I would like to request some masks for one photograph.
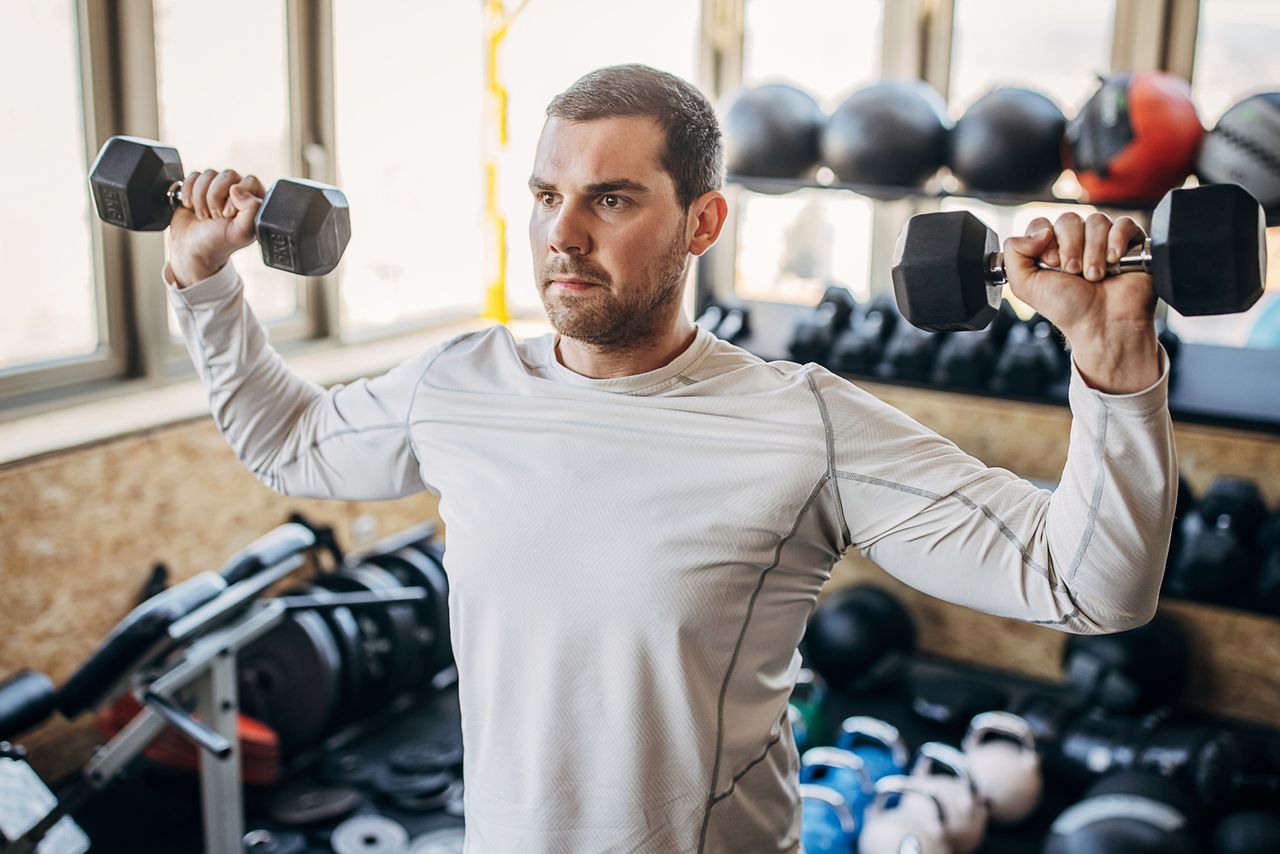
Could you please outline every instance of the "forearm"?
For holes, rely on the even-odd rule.
[[[1160,362],[1159,347],[1153,321],[1148,320],[1127,322],[1113,321],[1103,330],[1075,329],[1064,333],[1070,346],[1072,357],[1082,377],[1091,388],[1107,394],[1130,394],[1150,387],[1160,378]]]

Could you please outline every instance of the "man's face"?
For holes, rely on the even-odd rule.
[[[673,179],[661,166],[660,157],[665,141],[661,127],[649,118],[621,117],[579,122],[549,119],[541,136],[529,185],[534,199],[529,231],[537,287],[551,324],[561,335],[600,347],[620,349],[657,337],[677,319],[689,253],[688,216],[678,203]]]

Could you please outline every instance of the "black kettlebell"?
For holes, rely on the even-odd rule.
[[[1108,776],[1089,789],[1083,799],[1065,810],[1053,821],[1043,854],[1195,854],[1201,850],[1195,825],[1196,815],[1192,801],[1178,785],[1168,778],[1150,774],[1125,771]]]

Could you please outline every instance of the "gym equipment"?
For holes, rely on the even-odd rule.
[[[951,732],[958,736],[964,733],[974,716],[990,709],[1003,708],[1007,701],[1007,692],[967,679],[948,677],[916,677],[911,680],[911,709],[917,716],[935,726]]]
[[[336,785],[362,788],[371,785],[377,766],[355,751],[340,750],[325,755],[318,767],[318,775],[321,780]]]
[[[962,742],[962,748],[969,765],[973,779],[989,810],[991,820],[997,824],[1010,825],[1023,821],[1032,814],[1039,801],[1043,788],[1041,764],[1034,737],[1026,721],[1009,712],[984,712],[974,717]]]
[[[851,716],[842,722],[835,746],[853,754],[861,760],[867,773],[873,781],[879,781],[882,777],[905,774],[909,756],[907,748],[896,727],[882,720],[865,716]]]
[[[1280,818],[1274,812],[1260,809],[1237,810],[1221,820],[1213,831],[1213,854],[1273,854],[1280,849]]]
[[[713,302],[708,304],[695,322],[721,339],[734,343],[750,334],[749,311],[745,304],[723,305]]]
[[[465,836],[465,830],[461,827],[455,827],[434,830],[413,838],[409,844],[406,854],[462,854]]]
[[[801,837],[802,850],[808,854],[853,854],[857,849],[858,825],[846,801],[840,793],[826,786],[810,785],[802,782],[799,787],[802,814]]]
[[[244,854],[304,854],[307,847],[306,837],[303,833],[288,831],[274,831],[260,828],[248,831],[243,838]]]
[[[1108,268],[1108,275],[1142,271],[1151,273],[1156,294],[1184,317],[1244,312],[1260,298],[1265,280],[1266,252],[1263,209],[1247,191],[1235,185],[1224,184],[1172,190],[1159,201],[1152,218],[1151,237]],[[966,210],[917,214],[910,219],[898,237],[891,272],[899,308],[911,324],[937,332],[982,329],[996,314],[1007,279],[996,233]]]
[[[404,850],[409,840],[408,834],[403,825],[389,818],[378,815],[361,815],[350,818],[336,827],[330,837],[330,846],[335,854],[404,854]]]
[[[935,360],[946,335],[904,324],[897,324],[895,330],[886,343],[882,357],[874,372],[880,377],[922,383],[928,382],[932,375]]]
[[[1257,198],[1266,212],[1268,225],[1280,225],[1280,91],[1249,96],[1223,113],[1216,126],[1203,140],[1195,170],[1202,183],[1232,183],[1241,185]]]
[[[950,133],[949,163],[953,174],[971,190],[1012,193],[1034,193],[1047,191],[1063,170],[1061,148],[1066,119],[1056,104],[1043,94],[1027,89],[1009,87],[998,88],[983,96],[968,108]]]
[[[263,807],[265,813],[272,821],[290,827],[311,825],[335,820],[350,814],[365,803],[365,797],[353,788],[297,784],[272,793],[266,800]]]
[[[338,703],[332,719],[335,725],[352,721],[362,716],[361,698],[365,689],[367,664],[360,628],[354,612],[350,608],[334,606],[321,609],[316,612],[325,623],[339,650],[341,679]],[[311,596],[322,602],[331,603],[336,601],[337,595],[317,585],[308,584],[291,591],[295,595]]]
[[[825,742],[827,735],[827,730],[824,707],[827,693],[826,685],[822,677],[809,668],[801,668],[795,680],[789,700],[789,705],[797,710],[802,719],[801,724],[808,740],[816,743]]]
[[[961,752],[950,746],[939,742],[931,742],[921,745],[909,776],[924,785],[936,798],[942,808],[944,835],[952,850],[958,854],[970,854],[978,848],[984,836],[989,815],[987,806],[980,794],[967,759]]]
[[[850,320],[857,308],[856,302],[848,289],[842,286],[829,286],[811,315],[803,318],[795,325],[789,347],[791,359],[799,363],[815,362],[826,365],[837,335],[849,326]]]
[[[822,159],[841,181],[899,188],[915,188],[925,183],[945,162],[950,124],[944,100],[932,86],[920,80],[883,80],[856,92],[840,105],[828,119],[820,141]]]
[[[461,769],[463,761],[463,749],[460,743],[438,739],[426,739],[397,746],[391,753],[388,760],[389,765],[394,771],[405,774],[421,774]]]
[[[390,767],[382,766],[375,770],[372,783],[375,790],[385,801],[405,811],[428,812],[443,809],[457,794],[459,784],[447,772],[401,773]]]
[[[449,628],[448,581],[442,563],[416,549],[407,547],[390,553],[377,553],[369,555],[366,560],[390,573],[400,585],[407,587],[420,587],[428,591],[428,596],[416,606],[417,625],[415,657],[421,656],[425,663],[426,679],[454,664]]]
[[[869,688],[893,675],[902,658],[913,650],[915,645],[915,629],[909,615],[899,602],[889,594],[869,585],[852,585],[828,594],[818,606],[810,618],[800,645],[806,663],[824,678],[828,685],[836,690]]]
[[[1065,129],[1069,164],[1092,203],[1148,202],[1181,185],[1192,170],[1204,131],[1191,98],[1188,83],[1177,75],[1160,71],[1121,73],[1106,77]]]
[[[864,825],[858,839],[858,851],[862,854],[902,854],[909,851],[918,854],[950,854],[952,849],[945,835],[943,806],[935,794],[917,778],[893,774],[878,781],[873,799],[867,810]]]
[[[776,83],[743,90],[731,99],[724,114],[723,125],[726,169],[731,175],[791,179],[806,177],[817,165],[819,136],[826,117],[811,95],[793,86]]]
[[[839,332],[832,346],[829,361],[832,369],[848,373],[861,374],[872,374],[882,358],[884,347],[893,332],[899,317],[894,300],[886,295],[875,296],[859,318],[851,317],[851,327]]]
[[[23,668],[0,683],[0,741],[7,741],[46,719],[53,713],[55,706],[55,695],[53,683],[45,674]]]
[[[348,202],[344,194],[335,187],[301,179],[280,179],[269,188],[255,219],[255,232],[265,265],[300,275],[315,276],[327,274],[337,266],[351,234]],[[154,140],[116,135],[105,142],[91,169],[89,179],[98,215],[106,223],[137,231],[161,231],[168,227],[174,210],[180,203],[185,174],[176,149]]]
[[[1260,528],[1257,539],[1262,562],[1258,575],[1254,602],[1260,610],[1273,614],[1280,614],[1280,508],[1278,508]]]
[[[788,723],[792,730],[792,735],[798,752],[804,752],[810,745],[812,740],[809,735],[807,725],[801,712],[794,704],[787,703],[787,717]]]
[[[980,330],[958,332],[947,336],[941,343],[934,365],[932,379],[935,384],[964,388],[984,389],[991,382],[997,356],[1001,354],[1010,330],[1021,322],[1008,302],[1003,300],[992,323]]]
[[[1064,377],[1070,370],[1066,351],[1058,342],[1060,335],[1052,324],[1039,314],[1028,321],[1014,321],[1006,335],[1004,345],[995,361],[988,383],[990,389],[1002,394],[1030,396],[1042,395],[1053,381]]]
[[[1083,800],[1068,808],[1054,820],[1044,850],[1045,854],[1190,854],[1201,850],[1193,823],[1196,815],[1191,801],[1175,783],[1163,777],[1135,772],[1120,772],[1098,782],[1086,794]]]
[[[1221,476],[1216,478],[1204,495],[1198,507],[1181,519],[1179,552],[1169,569],[1165,588],[1170,595],[1221,604],[1235,604],[1251,596],[1262,558],[1256,540],[1268,512],[1256,484],[1244,478]]]
[[[835,790],[844,800],[857,824],[861,823],[862,815],[874,792],[874,781],[861,757],[850,751],[839,748],[819,746],[809,749],[801,756],[800,783],[823,786]]]
[[[1096,636],[1070,635],[1063,649],[1062,667],[1066,680],[1082,703],[1111,712],[1126,714],[1142,713],[1163,705],[1176,702],[1181,695],[1187,677],[1189,654],[1187,638],[1176,623],[1160,613],[1145,625],[1128,631]]]

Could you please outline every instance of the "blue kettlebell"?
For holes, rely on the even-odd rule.
[[[848,805],[840,793],[826,786],[801,784],[799,788],[802,811],[801,845],[805,854],[853,854],[856,850],[857,824]]]
[[[904,774],[909,760],[909,752],[896,727],[879,719],[863,716],[854,716],[845,719],[842,723],[836,746],[857,755],[862,761],[873,782],[886,776]]]
[[[833,789],[843,796],[856,822],[860,825],[865,808],[874,795],[874,783],[862,759],[850,751],[832,747],[816,747],[808,750],[801,756],[800,783],[825,786]]]

